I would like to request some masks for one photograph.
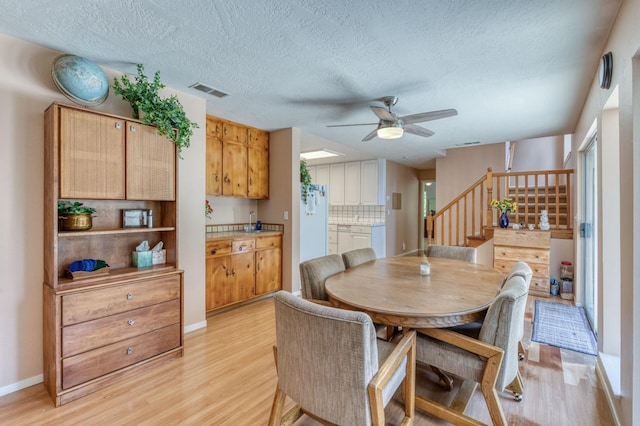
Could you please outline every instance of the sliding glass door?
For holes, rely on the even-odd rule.
[[[596,152],[596,138],[594,137],[585,151],[582,152],[583,160],[583,199],[582,212],[583,220],[580,226],[580,233],[583,257],[582,262],[582,274],[584,278],[585,296],[585,311],[594,332],[597,334],[597,276],[598,272],[596,259],[597,249],[597,220],[596,197],[597,193]]]

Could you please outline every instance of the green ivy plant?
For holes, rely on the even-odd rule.
[[[306,203],[307,201],[309,188],[311,183],[311,176],[309,172],[305,161],[301,159],[300,164],[300,180],[302,184],[302,200]]]
[[[74,202],[59,200],[58,203],[58,214],[91,214],[96,212],[96,209],[92,207],[87,207],[83,205],[83,203],[78,202]]]
[[[158,133],[167,137],[177,146],[180,158],[181,150],[190,146],[190,139],[193,134],[193,129],[198,128],[198,124],[189,120],[184,111],[183,107],[175,95],[165,98],[160,97],[159,90],[166,86],[160,82],[160,72],[156,71],[151,82],[144,73],[144,64],[137,64],[137,74],[133,81],[125,76],[114,80],[113,87],[115,95],[120,95],[129,103],[133,110],[132,118],[141,120],[143,124],[157,127]]]

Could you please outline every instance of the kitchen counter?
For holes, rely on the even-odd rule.
[[[282,235],[284,233],[282,231],[278,231],[264,230],[257,232],[250,233],[239,230],[231,230],[233,231],[211,232],[206,234],[206,241],[212,241],[220,239],[239,238],[248,238],[265,237],[278,235]]]
[[[365,222],[359,221],[337,220],[329,220],[328,223],[330,225],[342,225],[363,226],[370,226],[372,227],[385,226],[385,222]]]

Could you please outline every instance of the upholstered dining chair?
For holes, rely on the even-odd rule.
[[[402,384],[404,404],[404,424],[412,425],[415,409],[415,331],[404,334],[401,340],[396,344],[377,339],[370,317],[363,312],[351,311],[321,305],[296,297],[285,291],[279,291],[274,295],[277,345],[274,349],[278,381],[268,425],[292,424],[303,413],[323,423],[343,425],[385,425],[384,408]],[[297,405],[287,413],[283,413],[284,402],[288,395]]]
[[[324,285],[327,278],[345,270],[345,265],[341,256],[337,254],[331,254],[302,262],[299,266],[301,282],[301,290],[303,298],[307,299],[320,304],[329,305],[328,299]]]
[[[517,394],[522,394],[522,384],[519,377],[517,355],[520,325],[524,320],[528,288],[524,277],[515,274],[507,280],[498,295],[489,308],[476,339],[449,329],[425,329],[420,331],[417,341],[417,361],[439,368],[460,377],[465,380],[449,408],[432,401],[426,401],[422,408],[450,422],[457,424],[475,421],[464,414],[464,409],[479,383],[492,420],[494,425],[507,425],[506,419],[498,398],[498,392],[508,389]]]
[[[477,263],[477,252],[476,248],[470,247],[435,245],[428,245],[426,251],[426,256],[429,257],[447,258],[461,260],[473,263]]]
[[[348,269],[373,260],[377,258],[375,251],[371,248],[359,248],[361,249],[356,249],[342,253],[342,257],[345,265],[345,268]]]

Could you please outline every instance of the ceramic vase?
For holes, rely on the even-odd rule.
[[[502,211],[502,212],[499,218],[499,224],[501,228],[508,228],[509,224],[509,215],[508,217],[509,212],[507,209],[506,211]]]

